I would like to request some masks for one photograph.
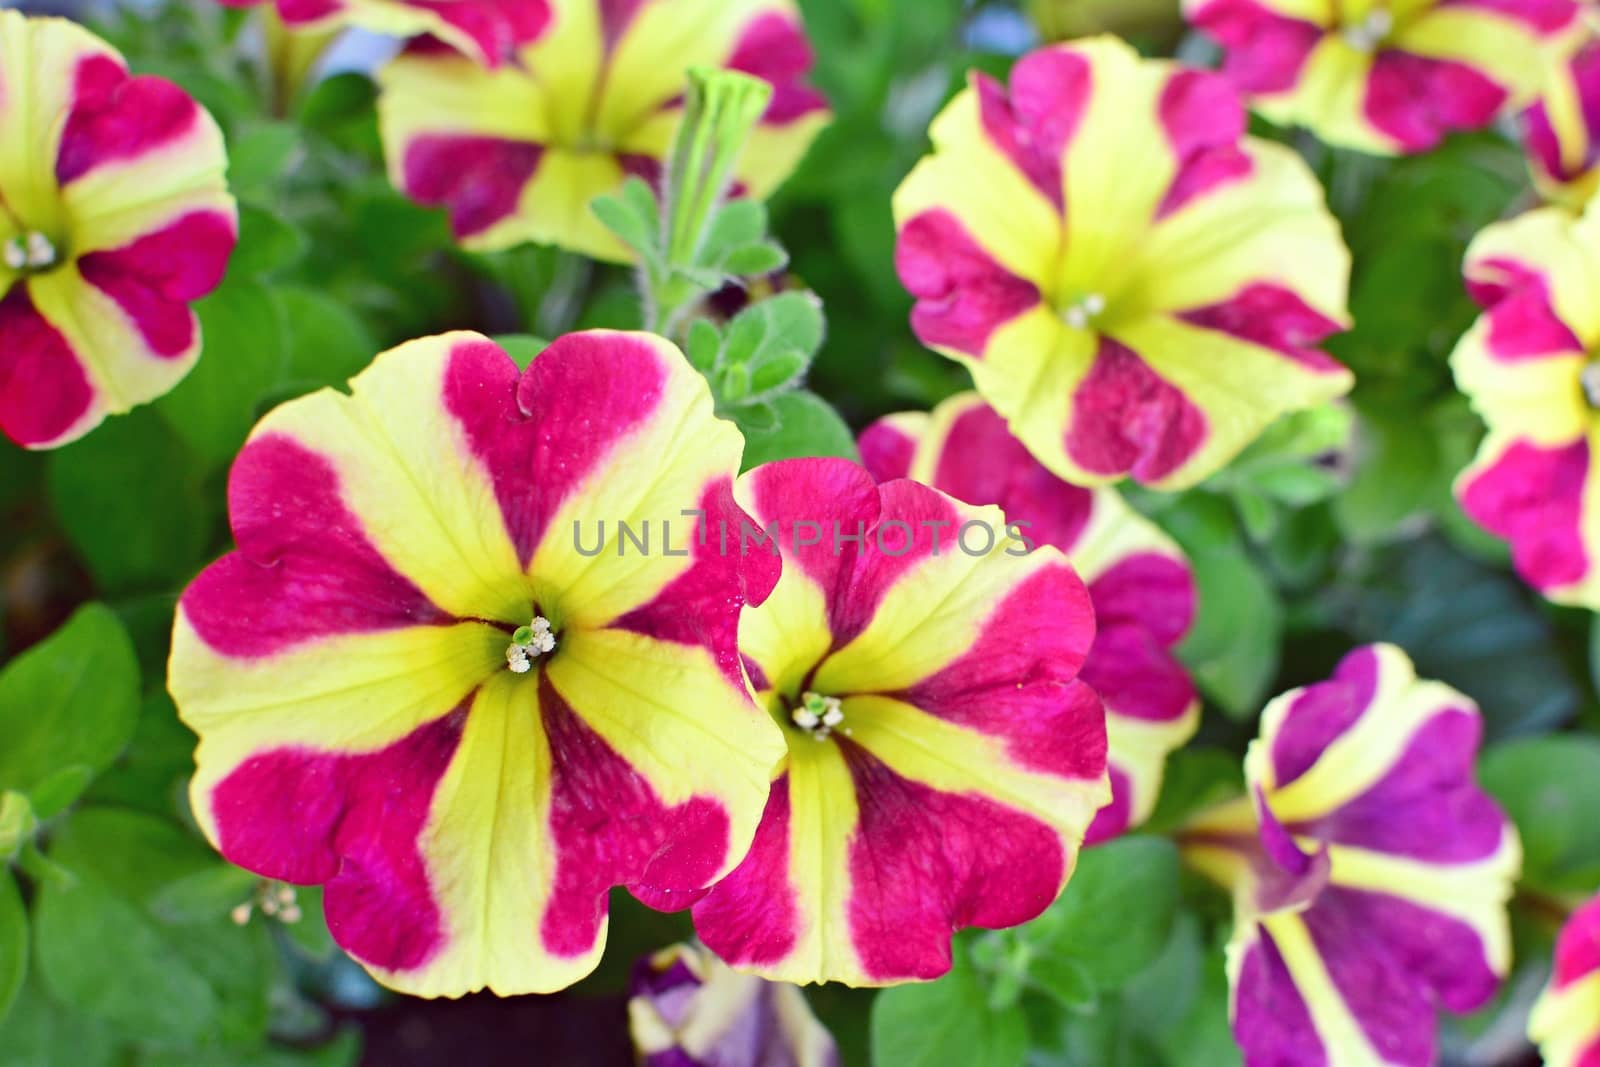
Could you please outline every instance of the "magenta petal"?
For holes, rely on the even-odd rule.
[[[1511,445],[1497,460],[1471,477],[1459,490],[1460,503],[1467,514],[1487,530],[1510,541],[1516,570],[1533,586],[1544,591],[1581,581],[1589,571],[1590,563],[1582,533],[1584,487],[1588,478],[1590,460],[1587,442],[1580,440],[1560,448],[1543,448],[1522,440]]]
[[[134,158],[165,146],[188,133],[200,119],[202,111],[182,89],[162,79],[146,76],[132,77],[118,62],[102,54],[81,60],[76,70],[73,104],[62,133],[56,161],[56,177],[63,186],[102,164]]]
[[[329,928],[338,943],[367,964],[387,969],[411,969],[422,965],[443,945],[442,923],[418,844],[436,790],[459,743],[467,712],[461,707],[384,749],[362,755],[326,754],[285,748],[249,758],[215,787],[211,800],[222,854],[232,862],[269,877],[300,884],[326,883],[324,903]]]
[[[1114,474],[1129,470],[1141,482],[1155,482],[1182,466],[1202,445],[1207,434],[1205,416],[1181,391],[1158,376],[1134,351],[1104,336],[1094,363],[1074,394],[1072,417],[1066,440],[1067,451],[1082,468],[1095,473]]]
[[[896,267],[903,284],[917,300],[912,313],[912,326],[919,339],[927,345],[950,348],[970,356],[981,356],[995,330],[1041,303],[1039,291],[1032,283],[1012,275],[990,257],[955,216],[940,208],[919,214],[902,227],[896,249]]]
[[[475,236],[517,212],[523,188],[533,176],[543,156],[543,145],[481,136],[433,135],[418,138],[408,146],[402,166],[402,181],[408,195],[424,205],[448,207],[452,229],[458,238]]]
[[[1258,0],[1213,0],[1203,6],[1194,17],[1195,24],[1226,47],[1223,72],[1242,91],[1253,94],[1274,94],[1288,91],[1296,85],[1311,53],[1322,40],[1323,30],[1314,24],[1290,18],[1267,8]]]
[[[327,460],[284,435],[265,434],[249,442],[235,461],[229,480],[229,512],[238,549],[202,571],[181,597],[183,614],[207,645],[227,655],[244,658],[266,656],[325,635],[376,631],[442,623],[451,619],[407,579],[395,572],[367,538],[358,518],[343,505],[336,471]]]
[[[1506,90],[1473,68],[1454,61],[1419,56],[1388,50],[1377,55],[1368,82],[1364,111],[1371,124],[1395,140],[1405,152],[1420,152],[1436,147],[1449,132],[1481,129],[1491,123],[1509,99]]]
[[[868,975],[933,978],[949,970],[951,929],[975,925],[988,928],[1007,928],[1037,916],[1054,900],[1066,871],[1061,839],[1050,827],[981,796],[944,793],[901,777],[856,745],[840,742],[859,796],[872,801],[862,805],[858,830],[850,851],[851,893],[849,907],[852,938]],[[942,872],[939,878],[929,879],[929,871]]]
[[[75,424],[93,404],[94,392],[83,367],[64,336],[37,312],[25,285],[16,285],[0,302],[0,430],[22,446],[42,445],[54,441]]]
[[[555,955],[580,956],[592,950],[606,913],[607,895],[612,886],[626,883],[639,895],[657,906],[680,893],[683,907],[694,902],[693,893],[707,885],[723,864],[728,850],[729,823],[726,811],[715,801],[695,797],[673,807],[663,803],[640,775],[577,715],[551,683],[546,672],[539,677],[539,711],[550,749],[551,799],[550,827],[557,858],[554,882],[541,926],[541,938],[546,948]]]

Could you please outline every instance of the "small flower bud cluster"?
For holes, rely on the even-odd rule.
[[[242,926],[248,923],[254,911],[258,909],[265,916],[287,924],[298,923],[304,915],[298,905],[294,887],[284,883],[264,880],[259,883],[252,898],[239,904],[231,910],[230,917],[235,924]]]

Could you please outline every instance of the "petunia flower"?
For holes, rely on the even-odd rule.
[[[1225,49],[1224,70],[1259,113],[1278,124],[1305,126],[1329,144],[1380,154],[1409,154],[1433,149],[1451,132],[1484,129],[1508,109],[1527,105],[1540,89],[1551,46],[1575,24],[1577,0],[1183,0],[1188,20]]]
[[[237,549],[203,571],[180,598],[168,682],[182,718],[201,737],[190,798],[202,829],[226,858],[263,876],[297,884],[324,883],[327,922],[337,942],[388,986],[419,995],[544,992],[564,987],[591,971],[603,948],[609,889],[621,884],[651,906],[685,906],[745,854],[784,748],[779,730],[751,703],[736,646],[738,612],[772,588],[777,560],[718,553],[716,542],[693,537],[695,510],[710,524],[741,519],[731,491],[743,444],[733,425],[715,419],[709,388],[673,346],[649,335],[597,331],[558,338],[523,374],[497,345],[469,332],[417,340],[385,353],[352,381],[349,396],[327,389],[276,408],[257,426],[230,473],[229,508]]]
[[[1228,952],[1233,1028],[1248,1067],[1313,1064],[1430,1067],[1437,1062],[1437,1011],[1472,1012],[1491,999],[1510,966],[1511,942],[1506,908],[1520,865],[1520,847],[1513,827],[1473,778],[1481,731],[1479,713],[1470,699],[1440,683],[1418,680],[1406,654],[1392,645],[1374,645],[1355,650],[1340,663],[1331,680],[1287,693],[1269,704],[1245,760],[1248,796],[1201,814],[1181,836],[1186,860],[1234,892],[1236,926]]]
[[[1033,52],[1016,63],[1009,89],[978,73],[932,124],[933,154],[918,164],[894,196],[899,276],[916,299],[911,325],[923,343],[969,366],[979,391],[1042,464],[1061,477],[1089,487],[1131,476],[1168,490],[1190,486],[1221,467],[1279,415],[1341,396],[1352,385],[1350,373],[1315,347],[1347,324],[1349,256],[1315,178],[1294,151],[1245,136],[1246,116],[1234,92],[1219,75],[1143,59],[1116,38],[1100,38]]]
[[[1088,592],[1058,551],[1045,545],[1032,552],[1009,533],[999,508],[974,508],[908,479],[875,484],[866,470],[843,459],[801,459],[764,465],[740,478],[735,494],[783,556],[783,574],[770,599],[741,618],[739,645],[759,699],[784,729],[789,749],[749,855],[693,909],[697,932],[708,947],[737,969],[778,980],[879,985],[937,977],[951,967],[951,933],[965,926],[1009,927],[1037,916],[1055,899],[1071,872],[1085,831],[1108,797],[1105,720],[1097,696],[1077,677],[1095,632]]]
[[[1479,525],[1510,542],[1514,565],[1525,580],[1555,602],[1600,608],[1600,571],[1594,558],[1600,550],[1600,510],[1595,501],[1594,443],[1600,430],[1600,371],[1592,355],[1600,345],[1600,207],[1592,206],[1579,218],[1552,206],[1488,228],[1469,247],[1466,266],[1467,286],[1486,311],[1459,343],[1451,359],[1456,382],[1488,424],[1488,433],[1471,465],[1457,479],[1454,492],[1463,509]]]
[[[1553,975],[1549,985],[1534,1007],[1529,1024],[1529,1036],[1539,1044],[1546,1067],[1600,1067],[1600,897],[1596,897],[1573,914],[1563,929],[1557,942]]]
[[[996,504],[1031,540],[1058,548],[1086,583],[1095,612],[1097,633],[1080,677],[1100,695],[1106,711],[1112,801],[1098,813],[1085,842],[1092,844],[1114,837],[1145,821],[1156,803],[1167,755],[1190,739],[1199,721],[1199,701],[1188,673],[1171,652],[1193,621],[1196,591],[1188,560],[1173,540],[1132,509],[1113,488],[1085,489],[1056,477],[1036,461],[1006,428],[1002,419],[974,393],[949,398],[931,413],[894,414],[868,427],[859,441],[864,464],[879,481],[907,476],[972,504]]]
[[[200,354],[200,329],[188,305],[218,285],[237,238],[236,209],[225,183],[226,158],[221,134],[208,114],[177,86],[159,78],[131,75],[120,55],[93,34],[65,20],[0,11],[0,251],[0,431],[29,449],[54,447],[83,436],[104,418],[163,395],[185,376]]]
[[[494,67],[512,58],[518,46],[536,38],[550,20],[552,0],[218,0],[228,7],[251,7],[270,2],[286,30],[297,33],[322,33],[354,26],[375,33],[404,38],[423,37],[438,42],[484,66]]]
[[[793,985],[768,981],[731,970],[714,955],[697,945],[679,944],[640,960],[634,970],[628,1007],[631,1033],[642,1067],[839,1067],[841,1060],[832,1035],[817,1021],[801,991]]]
[[[1574,37],[1569,56],[1549,64],[1540,98],[1521,115],[1522,138],[1536,185],[1548,200],[1581,211],[1600,186],[1600,51],[1600,40],[1584,19]]]
[[[530,241],[549,243],[595,258],[626,263],[633,255],[588,209],[595,196],[615,191],[629,174],[658,181],[679,120],[689,66],[732,68],[764,79],[774,86],[772,101],[745,146],[736,175],[736,192],[763,199],[793,170],[828,117],[823,98],[803,82],[813,60],[796,8],[787,0],[552,0],[549,20],[538,37],[516,50],[516,62],[488,71],[467,58],[431,49],[411,49],[380,71],[380,120],[389,170],[395,186],[420,203],[447,208],[455,235],[469,249],[491,251]]]

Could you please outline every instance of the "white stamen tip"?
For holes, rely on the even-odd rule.
[[[1061,319],[1072,329],[1088,329],[1092,324],[1094,319],[1106,311],[1107,301],[1103,294],[1096,293],[1088,293],[1061,310]]]
[[[49,267],[54,264],[56,257],[56,249],[49,239],[39,232],[34,232],[28,235],[27,244],[27,254],[28,265],[35,268]]]
[[[238,905],[231,910],[230,915],[231,920],[234,924],[242,926],[248,923],[252,911],[252,907],[250,903],[246,902]]]
[[[513,635],[513,639],[506,649],[507,667],[515,674],[527,673],[532,667],[532,660],[555,649],[555,638],[549,621],[541,616],[535,616],[529,626],[521,628]]]
[[[28,264],[28,254],[26,249],[19,239],[13,239],[5,243],[3,251],[3,259],[6,266],[13,271],[22,271]]]
[[[791,710],[790,716],[795,725],[808,732],[816,740],[824,740],[844,721],[844,715],[840,700],[835,697],[827,697],[808,691],[802,693],[799,705]]]
[[[1369,53],[1374,52],[1388,38],[1395,28],[1394,14],[1386,8],[1379,7],[1371,11],[1363,21],[1344,30],[1343,36],[1347,44],[1358,52]]]

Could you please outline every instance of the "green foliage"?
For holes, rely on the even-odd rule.
[[[133,732],[138,712],[139,671],[127,633],[106,607],[93,603],[81,609],[48,640],[12,660],[0,673],[0,735],[6,742],[0,749],[0,791],[12,790],[28,796],[37,818],[46,819],[68,807],[126,746]]]
[[[951,972],[933,983],[896,986],[880,993],[873,1004],[870,1033],[873,1063],[922,1067],[1022,1067],[1028,1043],[1025,1019],[1017,1005],[995,1008],[979,979],[978,972],[959,945]]]

